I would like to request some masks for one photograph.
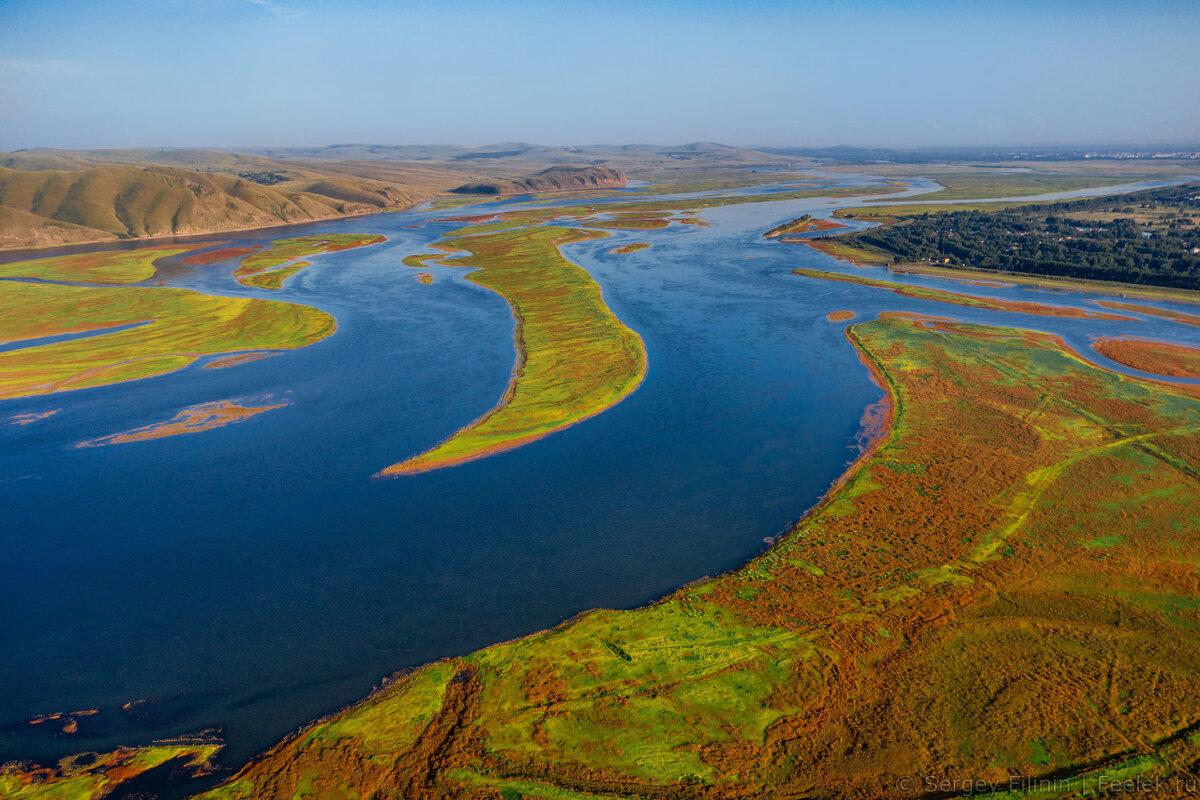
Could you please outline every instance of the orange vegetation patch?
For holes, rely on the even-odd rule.
[[[501,217],[497,214],[482,214],[478,215],[472,215],[450,216],[433,219],[432,222],[466,222],[474,224],[496,221]]]
[[[244,406],[232,401],[227,400],[200,404],[185,408],[170,420],[80,443],[77,447],[93,447],[142,441],[183,434],[196,433],[243,421],[264,412],[284,407],[289,403],[260,406]]]
[[[852,319],[856,316],[855,312],[847,310],[837,310],[827,314],[827,318],[829,321],[836,322],[846,321]]]
[[[1200,378],[1200,349],[1187,346],[1150,340],[1115,337],[1104,337],[1092,341],[1093,349],[1108,358],[1136,370],[1169,377],[1188,378]]]
[[[14,415],[7,420],[8,424],[27,425],[40,420],[45,419],[57,413],[61,409],[53,409],[53,410],[42,412],[33,412]]]
[[[619,247],[613,248],[608,252],[611,254],[616,254],[620,255],[627,254],[648,248],[652,246],[650,243],[631,243]]]
[[[203,369],[217,369],[226,368],[270,357],[279,354],[272,352],[251,352],[247,353],[233,354],[216,358],[204,365]]]
[[[430,273],[426,272],[419,272],[416,277],[419,282],[426,285],[429,285],[433,283],[434,276]]]
[[[1098,300],[1094,302],[1098,305],[1111,309],[1120,310],[1154,316],[1189,325],[1200,327],[1200,316],[1189,314],[1168,309],[1164,309],[1146,305],[1113,301]]]
[[[181,259],[181,263],[193,266],[204,266],[226,260],[243,257],[250,254],[263,247],[262,244],[249,247],[236,247],[214,250],[200,253]]]

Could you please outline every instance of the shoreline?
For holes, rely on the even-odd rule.
[[[885,393],[881,399],[864,407],[858,436],[868,431],[867,418],[873,408],[880,408],[878,430],[867,438],[868,443],[861,453],[848,463],[840,474],[797,519],[788,523],[784,532],[769,538],[769,545],[743,562],[724,571],[699,577],[681,584],[649,602],[627,608],[592,607],[573,614],[554,625],[520,636],[494,642],[464,654],[450,655],[418,665],[394,671],[381,677],[374,688],[366,695],[305,723],[266,749],[256,754],[223,781],[204,792],[210,792],[233,781],[245,771],[264,761],[276,751],[281,750],[317,726],[331,721],[344,714],[368,705],[384,696],[388,692],[402,688],[403,681],[437,664],[450,663],[481,650],[520,642],[561,630],[591,614],[607,611],[635,612],[663,605],[682,592],[700,587],[736,573],[778,549],[809,520],[835,499],[836,493],[848,483],[868,464],[890,437],[895,428],[895,422],[902,410],[897,391],[884,370],[867,352],[852,330],[859,324],[868,324],[874,320],[864,320],[846,328],[845,335],[872,382]],[[393,477],[378,474],[372,477]]]

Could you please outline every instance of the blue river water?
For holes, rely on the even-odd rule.
[[[465,269],[431,266],[434,282],[423,286],[401,261],[463,223],[435,222],[441,216],[496,211],[521,199],[448,212],[412,211],[216,237],[234,247],[320,232],[367,232],[388,236],[384,244],[320,256],[279,291],[252,290],[234,283],[231,262],[193,268],[171,261],[148,283],[311,304],[337,316],[338,332],[314,346],[223,369],[190,368],[155,379],[0,403],[0,759],[42,760],[220,727],[228,744],[223,762],[235,766],[306,722],[364,696],[389,673],[542,629],[592,607],[636,607],[688,582],[744,564],[811,507],[857,455],[862,411],[881,397],[830,311],[848,308],[864,319],[901,309],[1055,332],[1103,366],[1115,367],[1087,347],[1093,335],[1134,335],[1200,345],[1200,329],[1146,316],[1133,323],[1059,319],[945,306],[874,289],[792,276],[793,268],[857,270],[809,248],[761,238],[762,231],[807,212],[821,218],[858,200],[817,198],[731,206],[702,212],[709,225],[627,232],[563,249],[599,282],[613,311],[644,338],[650,359],[647,381],[623,403],[583,423],[519,449],[450,469],[395,479],[371,478],[380,469],[427,449],[493,407],[506,388],[514,358],[511,312],[502,298],[464,280]],[[189,405],[227,399],[284,407],[225,428],[143,442],[79,449],[79,443],[169,419]],[[889,279],[974,294],[1091,308],[1100,295],[1058,294],[871,273]],[[37,715],[84,710],[77,734],[27,722]],[[865,175],[828,175],[839,185],[879,185]],[[617,256],[610,249],[637,240],[653,247]],[[21,425],[13,419],[52,411],[50,416]],[[933,187],[918,179],[912,194]]]

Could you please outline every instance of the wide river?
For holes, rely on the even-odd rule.
[[[1070,320],[980,311],[903,298],[876,289],[797,277],[791,268],[853,269],[807,247],[762,239],[761,232],[804,213],[822,216],[858,200],[817,198],[741,205],[702,213],[711,226],[618,232],[611,239],[570,245],[563,251],[598,280],[613,311],[644,338],[650,359],[647,380],[630,398],[595,418],[517,450],[449,469],[395,479],[373,479],[377,470],[429,448],[492,407],[505,390],[514,358],[512,314],[502,298],[464,280],[461,268],[431,267],[435,283],[424,286],[401,261],[461,224],[430,221],[462,210],[395,213],[211,239],[239,246],[312,233],[363,232],[387,235],[382,245],[320,256],[277,292],[250,290],[232,281],[230,264],[167,267],[151,281],[217,294],[250,295],[315,305],[338,317],[338,332],[314,346],[226,369],[191,368],[149,380],[0,403],[0,762],[24,757],[42,761],[219,726],[229,746],[222,759],[233,767],[310,720],[364,696],[389,673],[554,625],[587,608],[642,605],[687,582],[743,564],[811,507],[857,454],[862,411],[881,397],[829,311],[849,308],[868,320],[882,310],[903,309],[1057,332],[1086,353],[1093,334],[1128,333],[1200,345],[1200,328],[1149,318],[1133,323]],[[268,397],[287,406],[215,431],[80,450],[77,443],[168,419],[197,402]],[[975,294],[1088,307],[1100,296],[982,287],[918,278],[900,280]],[[77,734],[28,721],[37,715],[84,710]],[[649,250],[614,256],[609,249],[637,240],[654,243]],[[839,185],[877,185],[869,176],[836,175]],[[15,415],[58,412],[32,424],[8,424]]]

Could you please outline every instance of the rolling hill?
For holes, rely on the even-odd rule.
[[[184,150],[178,151],[28,151],[0,156],[0,249],[157,236],[185,235],[240,230],[406,208],[461,185],[464,174],[419,165],[411,169],[399,164],[356,170],[353,164],[330,163],[317,168],[299,163],[209,151]]]

